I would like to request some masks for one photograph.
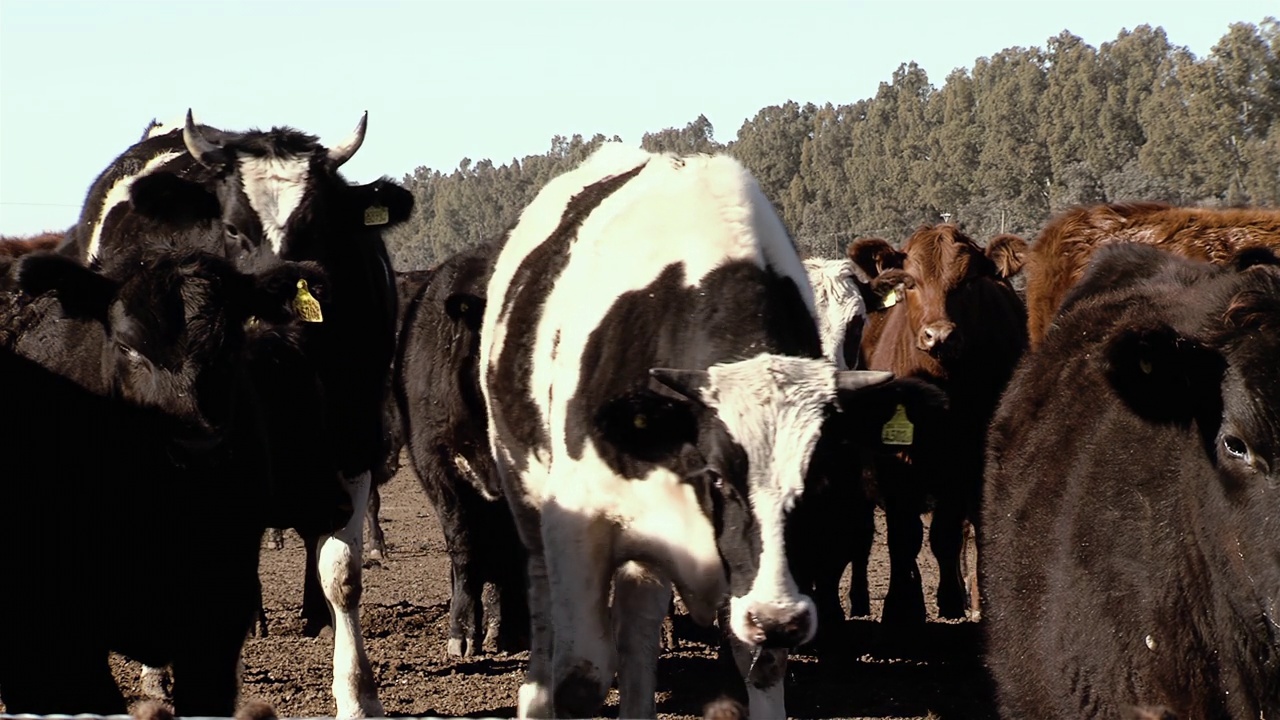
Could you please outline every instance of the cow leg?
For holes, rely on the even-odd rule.
[[[230,641],[224,638],[207,637],[199,639],[189,638],[191,647],[175,659],[172,665],[173,679],[173,705],[175,714],[182,716],[229,717],[234,714],[243,666],[241,660],[242,643]]]
[[[548,573],[551,580],[551,617],[555,631],[552,668],[552,689],[555,712],[558,716],[577,717],[594,716],[604,701],[614,675],[616,662],[608,610],[608,596],[612,574],[612,537],[608,524],[550,502],[543,510],[542,534]]]
[[[367,519],[369,527],[369,535],[367,547],[370,562],[383,560],[386,552],[385,543],[385,537],[379,520],[380,504],[379,482],[373,482],[370,487],[367,512]]]
[[[508,557],[495,559],[495,564],[503,571],[495,585],[497,598],[499,625],[496,629],[494,640],[496,649],[505,652],[518,652],[529,649],[530,637],[530,602],[526,573],[527,563],[523,561],[523,546],[516,545],[511,547],[520,550],[519,562],[513,562],[511,549],[507,550]],[[489,630],[493,631],[491,619]],[[514,542],[520,543],[517,537]]]
[[[929,543],[939,569],[937,600],[940,617],[948,619],[961,619],[965,617],[966,597],[961,561],[961,555],[964,544],[964,519],[962,510],[953,501],[936,505],[930,524]]]
[[[475,567],[470,541],[465,537],[459,537],[455,532],[466,532],[460,529],[453,532],[446,528],[446,537],[451,537],[449,552],[451,563],[451,586],[450,625],[447,649],[449,655],[457,657],[470,657],[481,649],[480,631],[483,626],[482,611],[483,576],[480,568]]]
[[[890,580],[882,617],[883,623],[904,625],[924,623],[926,617],[921,576],[916,562],[923,543],[923,524],[918,512],[914,507],[899,508],[896,503],[886,502],[887,540],[890,558]]]
[[[614,595],[612,611],[613,630],[618,656],[619,718],[656,718],[656,665],[660,647],[662,627],[673,598],[670,583],[666,578],[655,576],[637,563],[631,562],[625,564],[614,573]]]
[[[866,499],[860,500],[853,513],[852,544],[851,550],[852,560],[851,581],[848,595],[850,606],[850,615],[854,617],[863,617],[871,615],[868,573],[871,553],[875,537],[875,503]]]
[[[550,692],[552,659],[555,636],[553,630],[551,614],[551,594],[547,566],[539,538],[534,546],[529,548],[529,563],[530,653],[525,682],[519,687],[517,703],[517,717],[521,720],[532,718],[552,718],[552,709]]]
[[[337,532],[320,540],[318,544],[318,567],[320,584],[331,609],[334,626],[333,689],[338,717],[374,717],[383,715],[369,660],[365,650],[359,622],[359,602],[362,589],[361,585],[363,525],[370,486],[370,473],[364,472],[352,478],[343,478],[352,500],[352,515],[347,525]]]
[[[332,615],[329,603],[326,599],[324,590],[321,585],[319,569],[319,550],[323,540],[328,536],[303,537],[305,552],[302,606],[300,615],[303,621],[302,634],[306,637],[318,637],[325,628],[332,626]]]

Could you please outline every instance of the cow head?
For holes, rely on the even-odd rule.
[[[1269,250],[1245,249],[1223,267],[1190,260],[1147,246],[1117,244],[1098,249],[1084,280],[1108,276],[1137,290],[1097,296],[1126,311],[1122,322],[1115,325],[1098,360],[1113,391],[1133,413],[1149,423],[1180,426],[1198,435],[1199,443],[1185,442],[1183,458],[1161,458],[1168,480],[1175,483],[1179,467],[1183,480],[1177,490],[1195,499],[1198,522],[1213,528],[1203,540],[1218,543],[1221,555],[1231,560],[1225,571],[1256,593],[1272,626],[1280,621],[1274,590],[1280,586],[1280,564],[1274,551],[1280,526],[1280,377],[1275,360],[1280,351],[1280,260]],[[1142,259],[1149,269],[1137,274],[1119,274],[1110,266],[1131,267]],[[1076,312],[1087,312],[1086,303],[1097,302],[1082,298]]]
[[[233,133],[195,124],[189,110],[182,136],[187,151],[200,168],[190,178],[169,172],[155,172],[139,177],[129,189],[132,206],[145,216],[180,224],[202,220],[218,220],[227,258],[238,261],[263,252],[283,258],[324,260],[330,252],[329,243],[355,242],[370,229],[379,230],[406,220],[412,209],[412,194],[386,178],[364,185],[348,185],[337,170],[357,152],[365,137],[367,112],[347,139],[327,149],[315,137],[287,127]]]
[[[637,457],[656,459],[660,455],[672,460],[697,499],[712,529],[720,562],[719,592],[686,592],[688,588],[703,587],[704,579],[676,574],[676,584],[694,616],[706,620],[715,613],[715,599],[728,587],[730,627],[734,635],[749,646],[792,647],[811,640],[817,623],[813,602],[797,590],[785,557],[785,518],[803,492],[810,456],[817,444],[827,415],[842,406],[857,405],[854,395],[864,388],[888,381],[893,376],[884,372],[838,371],[830,360],[763,354],[748,360],[714,365],[706,370],[652,369],[651,391],[611,405],[599,420],[611,442]]]
[[[223,418],[228,375],[243,346],[247,328],[269,327],[286,333],[297,317],[298,280],[306,280],[311,294],[323,303],[326,297],[325,278],[312,263],[283,263],[257,274],[240,273],[224,259],[202,252],[163,253],[138,257],[108,266],[109,274],[84,267],[71,258],[50,254],[25,256],[16,271],[18,286],[31,296],[55,291],[66,316],[99,321],[106,332],[101,351],[102,384],[117,396],[204,424],[217,425]]]
[[[873,279],[871,284],[882,292],[882,307],[903,306],[893,312],[904,313],[912,332],[915,348],[944,366],[961,355],[970,328],[965,327],[966,311],[981,306],[983,297],[1000,287],[1016,300],[1006,276],[1020,269],[1014,244],[1003,242],[993,245],[986,252],[954,225],[941,224],[933,226],[921,226],[906,242],[900,252],[882,247],[883,241],[856,241],[849,249],[850,258]]]
[[[866,317],[865,301],[852,264],[846,260],[807,259],[803,262],[814,291],[819,333],[822,342],[824,355],[836,361],[842,369],[856,366],[858,359],[858,350]]]

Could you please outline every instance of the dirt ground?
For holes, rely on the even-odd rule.
[[[514,717],[514,702],[528,653],[457,658],[446,655],[449,572],[442,537],[433,513],[408,465],[382,490],[382,513],[389,557],[365,571],[362,616],[364,635],[380,688],[380,696],[388,715],[484,717]],[[931,596],[928,600],[931,619],[920,633],[909,638],[885,631],[876,620],[887,587],[888,565],[880,523],[871,579],[873,618],[848,620],[849,647],[847,657],[818,659],[810,654],[794,655],[788,666],[787,707],[793,718],[995,718],[990,686],[979,658],[979,625],[973,622],[938,622]],[[286,532],[284,550],[262,550],[261,567],[269,629],[268,637],[247,640],[241,700],[260,699],[269,702],[281,717],[331,716],[335,711],[330,690],[332,639],[302,637],[300,618],[304,553],[299,537]],[[714,629],[697,628],[682,615],[675,622],[681,649],[665,654],[659,662],[660,718],[699,718],[704,704],[716,696],[731,670],[717,660]],[[116,676],[132,702],[141,700],[137,664],[114,657]],[[937,578],[926,540],[920,563],[927,596],[932,595]],[[612,695],[604,716],[617,717],[616,692]]]

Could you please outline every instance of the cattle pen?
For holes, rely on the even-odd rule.
[[[516,695],[528,653],[452,657],[447,654],[449,587],[449,562],[438,524],[407,463],[383,489],[382,512],[388,547],[388,557],[366,569],[361,610],[365,636],[386,715],[400,717],[514,717]],[[804,651],[790,660],[787,691],[789,716],[797,718],[963,718],[978,720],[996,717],[990,690],[979,656],[979,623],[938,621],[931,599],[929,623],[913,637],[893,637],[874,619],[847,620],[849,647],[843,657],[820,659]],[[335,710],[330,686],[332,641],[327,632],[316,638],[304,637],[300,615],[304,551],[297,535],[287,531],[284,550],[262,549],[260,567],[268,625],[267,638],[250,638],[245,646],[240,702],[259,700],[270,704],[280,718],[332,717]],[[702,707],[735,672],[718,664],[715,629],[699,628],[680,615],[675,623],[680,649],[663,654],[658,667],[658,714],[664,720],[691,720],[702,717]],[[880,521],[871,567],[873,617],[877,617],[887,587],[888,567]],[[142,700],[138,664],[113,655],[112,669],[132,709]],[[928,551],[921,554],[920,566],[927,588],[936,582],[936,568]],[[601,715],[617,718],[616,691]]]

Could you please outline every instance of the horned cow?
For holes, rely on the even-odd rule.
[[[858,412],[857,389],[887,381],[891,374],[842,371],[822,356],[809,283],[793,243],[751,176],[729,157],[657,155],[609,143],[577,168],[549,182],[522,213],[495,262],[481,328],[481,386],[490,421],[489,436],[501,481],[528,552],[532,643],[527,679],[518,696],[519,717],[595,714],[617,670],[621,717],[655,717],[655,672],[661,624],[670,603],[673,582],[694,620],[708,624],[726,598],[725,626],[741,648],[789,648],[810,640],[817,626],[812,601],[798,592],[788,569],[784,537],[786,515],[803,493],[809,457],[831,411]],[[783,717],[781,674],[766,684],[747,683],[752,716]]]

